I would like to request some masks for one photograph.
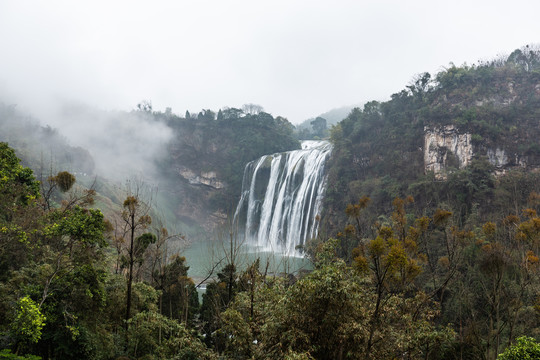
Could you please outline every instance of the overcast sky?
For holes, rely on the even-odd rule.
[[[236,0],[146,1],[56,1],[0,0],[0,101],[13,103],[39,117],[63,102],[80,102],[104,109],[131,110],[143,99],[151,100],[156,111],[171,107],[174,113],[240,106],[245,103],[257,103],[274,115],[281,115],[296,123],[336,107],[373,100],[387,100],[390,95],[403,89],[415,74],[426,71],[435,73],[451,61],[459,65],[506,54],[523,45],[540,42],[540,0],[489,1],[385,0],[281,1]]]

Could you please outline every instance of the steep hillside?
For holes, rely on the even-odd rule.
[[[459,214],[460,221],[486,220],[495,215],[514,213],[527,204],[527,198],[532,191],[539,192],[540,144],[540,51],[527,46],[512,53],[507,59],[499,59],[472,66],[450,66],[433,77],[429,73],[420,74],[402,91],[393,95],[390,101],[380,103],[375,101],[365,104],[363,109],[356,108],[332,132],[331,137],[335,147],[329,172],[329,184],[326,200],[326,224],[329,229],[338,229],[346,220],[343,211],[347,203],[353,203],[363,196],[369,196],[372,200],[370,213],[374,219],[379,215],[391,213],[392,198],[412,195],[416,201],[413,207],[418,214],[438,208],[445,208]]]

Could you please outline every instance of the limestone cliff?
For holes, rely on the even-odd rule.
[[[503,145],[493,147],[479,146],[473,146],[471,133],[461,132],[453,125],[432,127],[426,126],[424,129],[424,173],[432,171],[438,180],[445,180],[451,168],[465,168],[475,156],[486,156],[488,160],[493,166],[497,175],[504,174],[508,169],[518,167],[534,171],[540,168],[534,158],[518,151],[509,152]],[[513,144],[505,144],[508,146]]]
[[[446,178],[446,170],[452,165],[458,165],[454,167],[462,168],[467,166],[471,161],[473,154],[473,147],[471,141],[471,134],[465,133],[460,133],[455,126],[450,125],[433,128],[425,127],[424,132],[424,162],[425,172],[433,171],[437,179],[442,179]]]

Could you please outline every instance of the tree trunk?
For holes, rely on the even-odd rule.
[[[134,248],[135,226],[135,215],[133,212],[130,217],[131,224],[130,229],[130,237],[129,260],[129,265],[128,278],[127,289],[126,312],[126,316],[125,318],[126,322],[125,327],[127,332],[128,328],[128,320],[130,319],[131,305],[132,288],[133,276],[134,254]]]

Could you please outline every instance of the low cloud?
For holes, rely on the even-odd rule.
[[[166,155],[166,146],[172,135],[172,130],[165,124],[156,120],[149,112],[141,111],[124,112],[120,111],[105,111],[79,104],[62,105],[53,117],[45,120],[67,137],[70,144],[83,147],[88,150],[94,159],[96,175],[102,176],[117,181],[122,181],[135,176],[151,180],[155,178],[156,172],[156,161]]]

